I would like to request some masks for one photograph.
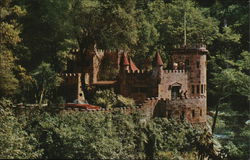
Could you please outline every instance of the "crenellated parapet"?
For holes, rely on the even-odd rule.
[[[59,76],[66,77],[74,77],[81,76],[81,73],[62,73],[58,75],[61,75]]]
[[[136,75],[141,74],[139,75],[146,74],[151,74],[152,72],[152,70],[127,70],[124,72],[128,75]]]
[[[69,85],[70,84],[76,84],[82,82],[80,81],[81,79],[81,75],[83,74],[79,73],[60,73],[62,74],[58,74],[63,78],[64,82],[63,81],[64,86],[65,84]]]
[[[187,73],[189,71],[185,70],[163,70],[163,73],[167,74],[168,73]]]

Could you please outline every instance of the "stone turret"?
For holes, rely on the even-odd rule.
[[[153,67],[153,71],[152,75],[153,79],[157,80],[158,85],[161,81],[161,77],[163,69],[163,62],[162,60],[159,52],[157,52],[153,60],[152,65]]]
[[[121,56],[120,67],[120,71],[128,71],[129,69],[129,62],[127,57],[127,53],[123,53],[122,58]]]
[[[153,67],[162,67],[163,66],[163,62],[159,52],[157,52],[154,58],[153,63],[152,62]]]

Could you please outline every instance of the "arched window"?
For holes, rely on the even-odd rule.
[[[180,94],[181,84],[176,82],[177,83],[174,83],[171,87],[171,99],[176,99],[181,96]]]

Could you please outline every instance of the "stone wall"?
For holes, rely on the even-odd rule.
[[[159,85],[159,90],[158,97],[162,98],[166,98],[171,99],[171,87],[174,85],[180,85],[181,87],[180,91],[181,89],[184,92],[188,90],[188,73],[184,70],[163,70],[162,74],[161,75],[161,81]]]
[[[118,81],[119,83],[120,88],[119,93],[124,96],[133,98],[136,102],[138,105],[138,103],[142,103],[147,97],[153,97],[157,96],[157,89],[158,87],[156,82],[153,78],[152,80],[152,71],[147,71],[139,70],[137,71],[125,71],[124,73],[120,73],[120,76]]]
[[[125,114],[129,114],[133,113],[138,112],[142,113],[144,116],[144,118],[148,119],[156,117],[162,117],[171,118],[184,121],[191,122],[189,123],[205,124],[206,120],[207,111],[206,102],[206,98],[202,96],[203,97],[195,97],[187,99],[180,99],[172,100],[154,97],[150,98],[147,98],[143,103],[139,105],[134,108],[125,107],[121,108],[108,109],[94,110],[89,110],[72,107],[67,107],[65,108],[64,106],[51,108],[49,107],[45,107],[51,111],[61,112],[62,111],[77,111],[100,112],[120,112]],[[21,105],[23,106],[21,106],[15,107],[17,112],[23,113],[28,109],[33,109],[37,108],[38,110],[38,107]]]
[[[159,100],[155,107],[153,115],[153,117],[164,117],[177,119],[181,120],[185,120],[192,123],[202,123],[206,122],[206,114],[207,109],[206,104],[206,98],[204,97],[193,97],[195,98],[181,99],[171,100],[165,99],[167,100],[163,99]]]
[[[202,95],[206,96],[206,68],[207,63],[206,60],[206,54],[200,53],[201,52],[197,50],[192,51],[184,50],[185,51],[180,50],[180,51],[173,52],[172,59],[171,61],[174,63],[180,64],[181,63],[185,63],[185,65],[184,69],[189,71],[188,78],[188,94],[192,96],[198,96]],[[189,52],[191,53],[186,53]]]

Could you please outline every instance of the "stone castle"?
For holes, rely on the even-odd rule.
[[[206,57],[207,51],[205,47],[201,46],[190,48],[185,47],[177,49],[174,49],[171,53],[170,59],[166,69],[159,53],[156,53],[155,57],[152,62],[152,70],[140,70],[126,52],[122,51],[105,51],[96,49],[88,50],[80,53],[79,51],[75,50],[71,53],[75,55],[75,60],[68,64],[68,72],[63,74],[64,82],[61,92],[67,102],[71,102],[76,99],[80,100],[84,100],[84,89],[87,87],[102,88],[100,89],[114,88],[115,92],[124,96],[127,97],[133,98],[143,112],[150,117],[165,117],[186,120],[191,123],[205,123],[207,111],[206,98]],[[101,79],[102,74],[103,74],[109,70],[116,71],[112,79]],[[109,62],[110,68],[102,68],[102,64]]]

